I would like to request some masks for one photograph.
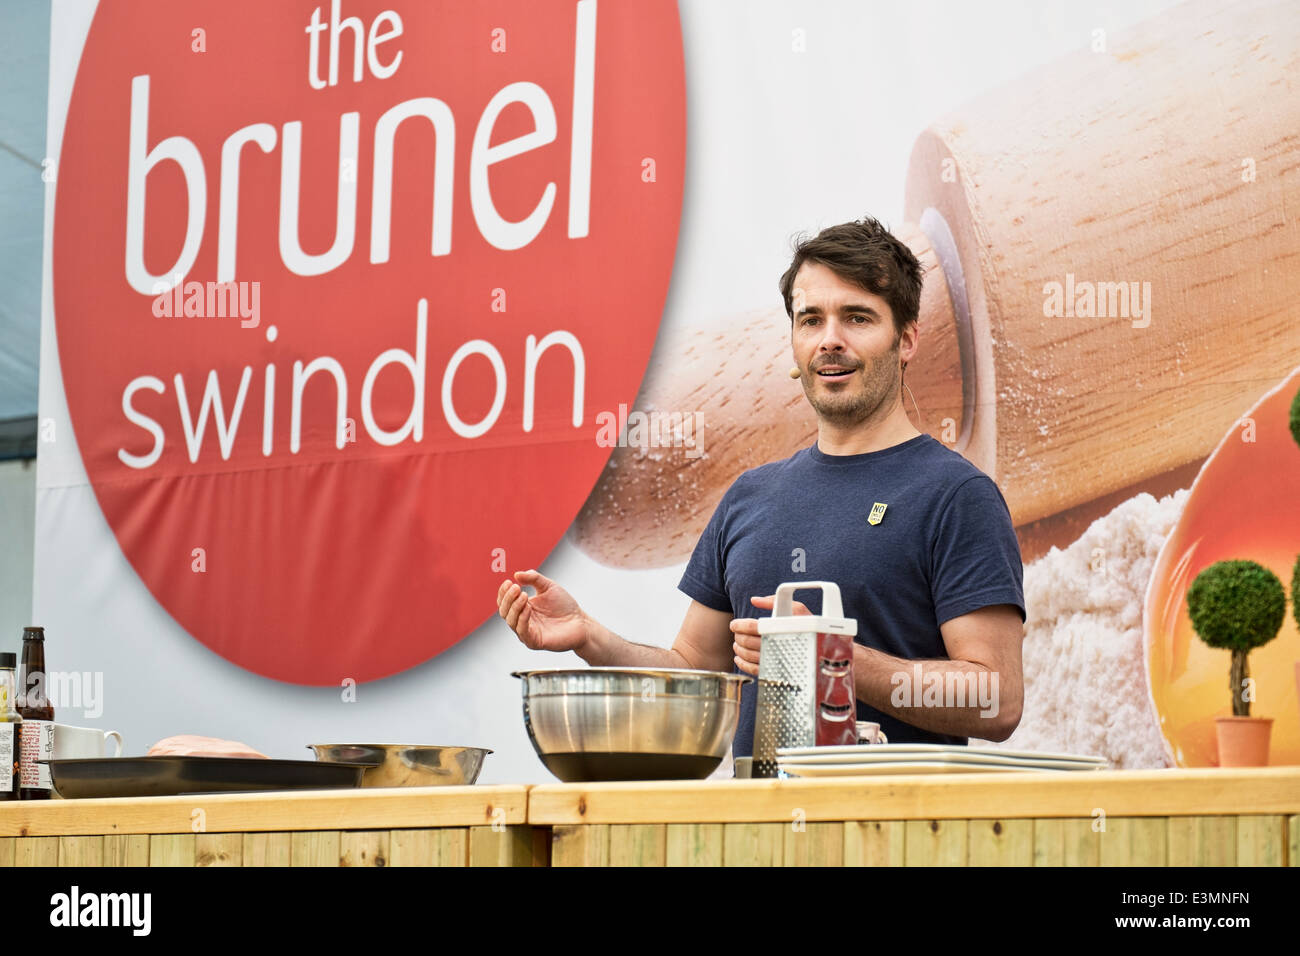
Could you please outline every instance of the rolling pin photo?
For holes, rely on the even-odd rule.
[[[906,368],[912,423],[959,452],[998,482],[1018,529],[1199,463],[1265,388],[1300,363],[1294,308],[1300,297],[1300,98],[1290,92],[1287,77],[1300,74],[1300,32],[1287,2],[1186,2],[1110,41],[1106,52],[1077,52],[976,100],[923,132],[913,147],[904,195],[905,226],[895,231],[925,268],[918,357]],[[686,560],[725,489],[746,469],[787,457],[816,440],[816,420],[799,383],[790,379],[789,317],[779,307],[704,328],[669,328],[660,336],[635,409],[699,415],[693,447],[617,447],[570,532],[578,547],[603,564],[628,568],[661,567]]]

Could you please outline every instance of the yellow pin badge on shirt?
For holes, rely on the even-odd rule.
[[[868,518],[868,523],[873,526],[880,524],[886,511],[887,505],[883,503],[875,502]]]

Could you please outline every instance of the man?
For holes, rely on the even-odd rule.
[[[564,589],[535,571],[518,572],[498,589],[498,611],[525,644],[533,649],[572,650],[593,666],[673,667],[758,674],[760,642],[752,607],[770,612],[777,584],[799,579],[836,581],[841,590],[845,616],[858,620],[853,671],[859,719],[879,722],[890,741],[965,744],[968,736],[1005,741],[1019,723],[1023,699],[1021,659],[1024,613],[1021,560],[1008,509],[994,482],[955,452],[913,428],[903,408],[904,369],[917,353],[922,270],[913,253],[872,218],[832,227],[799,244],[780,286],[790,320],[796,374],[818,418],[817,443],[790,458],[747,471],[728,489],[696,546],[678,587],[693,600],[671,649],[631,644],[585,614]],[[752,755],[755,694],[747,685],[733,751],[737,757]]]

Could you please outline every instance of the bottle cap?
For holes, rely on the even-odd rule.
[[[0,652],[0,668],[7,668],[12,669],[16,668],[16,655],[11,652]]]
[[[36,626],[29,626],[23,628],[23,639],[26,640],[32,639],[44,641],[44,628]]]

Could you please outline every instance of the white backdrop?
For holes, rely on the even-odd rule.
[[[1124,4],[1051,2],[909,4],[779,0],[684,0],[679,4],[686,59],[688,116],[686,188],[677,258],[663,324],[707,322],[753,308],[780,309],[775,283],[789,261],[790,235],[871,213],[894,227],[902,222],[903,183],[912,144],[920,130],[971,98],[1057,56],[1089,46],[1093,29],[1118,30],[1172,5],[1166,0],[1132,0]],[[493,748],[482,782],[533,782],[551,779],[526,740],[514,670],[579,663],[575,657],[528,652],[495,615],[453,649],[403,674],[357,687],[356,702],[345,703],[338,689],[293,686],[254,675],[219,657],[193,639],[161,608],[128,564],[102,516],[85,474],[68,421],[52,318],[50,255],[55,182],[47,192],[42,313],[40,416],[45,431],[39,447],[33,618],[47,629],[49,668],[102,675],[102,715],[92,721],[81,707],[60,707],[59,720],[119,729],[133,755],[172,733],[195,733],[242,740],[274,757],[306,758],[308,742],[365,740],[477,745]],[[564,540],[541,569],[567,586],[590,612],[631,640],[670,645],[689,601],[675,589],[681,567],[641,572],[601,567]],[[93,0],[53,0],[48,156],[57,157],[76,67],[94,9]],[[803,30],[804,51],[792,49],[795,30]],[[495,595],[483,594],[486,615]]]

